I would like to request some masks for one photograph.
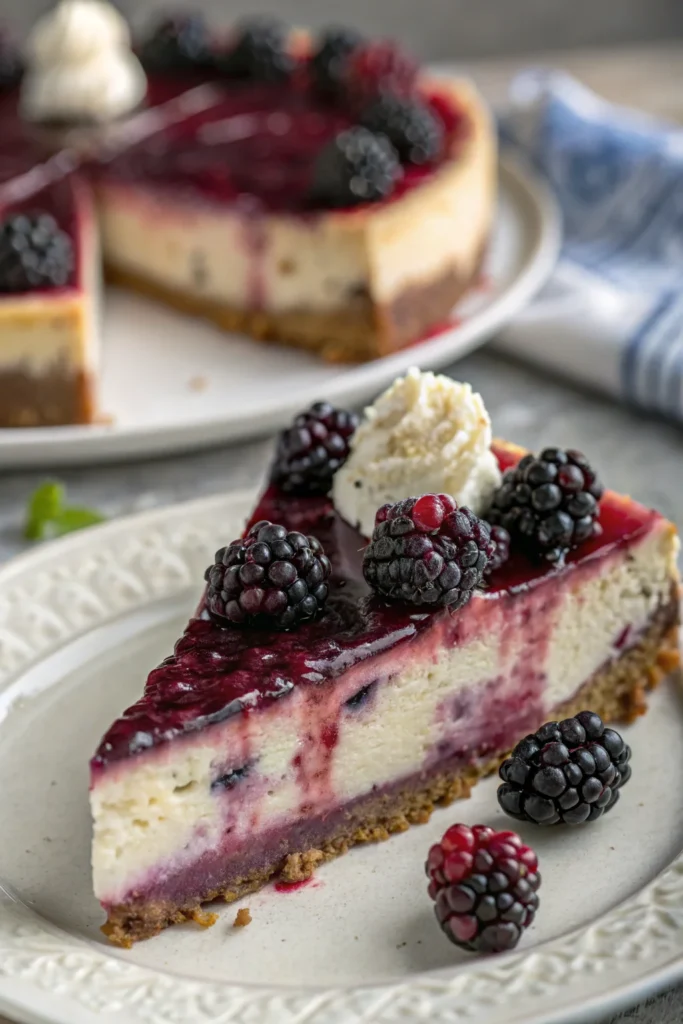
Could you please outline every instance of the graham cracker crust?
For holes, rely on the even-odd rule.
[[[34,427],[92,423],[95,416],[94,383],[90,375],[83,370],[75,371],[57,364],[44,374],[38,375],[22,371],[20,367],[0,372],[0,427]]]
[[[401,788],[364,797],[350,807],[342,823],[316,846],[275,859],[266,868],[232,880],[225,886],[208,892],[201,900],[193,898],[180,905],[163,900],[140,900],[112,907],[102,931],[116,945],[128,948],[136,942],[156,935],[169,925],[191,920],[206,928],[215,922],[217,914],[202,911],[202,904],[218,899],[230,903],[259,889],[276,876],[286,882],[307,880],[319,865],[345,853],[357,844],[383,841],[413,825],[427,823],[434,809],[468,797],[477,781],[495,771],[510,751],[505,750],[466,766],[459,765],[407,781]],[[646,693],[680,666],[678,590],[675,586],[673,600],[657,612],[641,640],[617,659],[595,673],[572,699],[554,708],[552,717],[560,720],[586,709],[594,710],[606,721],[632,722],[647,710]]]
[[[407,288],[387,305],[375,305],[368,295],[352,296],[343,308],[324,312],[304,309],[281,312],[240,309],[212,300],[189,295],[166,287],[131,271],[110,265],[106,266],[106,278],[110,282],[171,306],[183,313],[211,320],[224,330],[246,334],[257,340],[277,342],[316,353],[328,362],[343,363],[367,361],[388,354],[417,341],[438,323],[446,321],[452,310],[479,278],[486,251],[484,246],[470,273],[466,275],[451,267],[436,279]]]

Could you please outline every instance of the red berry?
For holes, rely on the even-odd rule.
[[[539,901],[537,893],[541,881],[534,852],[512,831],[497,832],[488,826],[456,824],[448,829],[440,843],[431,846],[425,867],[429,878],[428,894],[434,902],[437,919],[445,933],[454,943],[467,949],[483,952],[494,952],[512,949],[516,946],[522,933],[533,921]]]
[[[439,496],[432,494],[427,494],[418,499],[412,510],[412,519],[418,529],[427,532],[438,530],[442,523],[445,515],[445,510]]]
[[[459,824],[453,826],[447,830],[443,837],[439,848],[445,851],[462,850],[470,852],[474,850],[475,846],[475,837],[471,829],[465,825]]]

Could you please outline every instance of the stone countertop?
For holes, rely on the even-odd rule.
[[[470,381],[483,395],[498,435],[534,448],[557,443],[586,451],[609,486],[659,509],[683,530],[683,477],[680,472],[683,437],[679,428],[644,416],[483,350],[448,368],[450,375]],[[258,482],[267,462],[272,444],[262,441],[164,459],[115,466],[73,468],[59,471],[73,502],[98,508],[111,517]],[[547,55],[540,59],[488,62],[469,67],[491,99],[500,100],[513,71],[530,63],[564,67],[611,99],[643,107],[669,118],[683,120],[683,46],[662,46],[629,51]],[[0,495],[0,561],[23,549],[21,527],[27,496],[46,477],[44,472],[12,472],[4,475]],[[679,1024],[683,1017],[683,989],[627,1012],[629,1024]]]

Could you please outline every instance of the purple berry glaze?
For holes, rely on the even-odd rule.
[[[265,630],[222,628],[208,619],[203,603],[170,657],[150,674],[144,696],[116,721],[105,736],[92,762],[93,779],[104,766],[243,712],[257,710],[285,697],[294,687],[317,687],[343,675],[349,668],[374,655],[412,642],[450,615],[447,609],[433,611],[400,604],[390,605],[372,595],[362,576],[362,550],[366,541],[337,516],[328,497],[288,497],[271,488],[263,496],[249,524],[265,519],[282,523],[290,529],[318,536],[332,564],[330,593],[323,616],[289,633]],[[550,588],[561,590],[568,576],[580,565],[585,572],[601,569],[603,557],[642,538],[661,517],[630,500],[607,491],[601,502],[602,534],[569,554],[563,567],[536,565],[516,552],[502,568],[493,573],[485,590],[454,616],[447,634],[456,642],[465,642],[473,629],[482,628],[481,601],[485,599],[513,601],[515,593],[533,588],[543,581]],[[553,591],[547,592],[538,613],[539,638],[544,634],[542,610],[553,606]],[[520,455],[501,448],[497,452],[502,469],[514,463]]]
[[[215,104],[131,146],[95,170],[106,179],[147,185],[157,193],[166,191],[196,202],[236,203],[248,213],[262,210],[303,214],[312,212],[309,196],[314,164],[321,149],[338,133],[355,123],[353,116],[341,108],[329,106],[297,79],[293,84],[241,83],[215,84],[222,94]],[[389,202],[433,175],[440,162],[456,156],[467,134],[467,123],[463,113],[441,93],[425,98],[446,126],[447,142],[440,161],[425,167],[405,166],[404,175]],[[155,98],[167,96],[162,84],[150,87]]]

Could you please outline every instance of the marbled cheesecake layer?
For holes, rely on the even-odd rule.
[[[458,779],[473,780],[524,735],[589,688],[599,685],[601,706],[610,715],[623,711],[661,655],[670,656],[672,626],[677,620],[676,534],[672,524],[629,500],[610,493],[601,501],[603,535],[572,555],[562,569],[539,569],[517,556],[458,614],[382,604],[367,591],[360,568],[361,538],[334,514],[327,499],[285,499],[269,491],[255,514],[319,536],[333,563],[331,596],[322,619],[289,634],[219,628],[200,613],[176,647],[176,653],[151,674],[145,695],[106,735],[92,765],[93,861],[96,894],[110,913],[117,942],[150,934],[174,920],[174,907],[196,908],[203,899],[219,893],[237,895],[306,854],[307,822],[329,822],[317,836],[332,849],[344,822],[355,821],[355,835],[362,835],[362,814],[351,809],[372,806],[377,831],[376,799],[385,794],[386,821],[391,820],[394,795],[412,793],[415,800],[441,786],[439,799],[458,794]]]

